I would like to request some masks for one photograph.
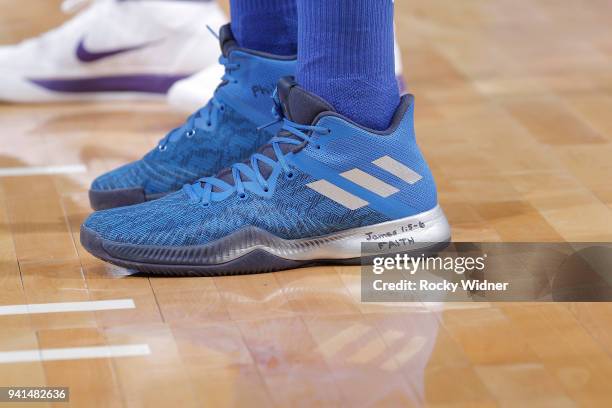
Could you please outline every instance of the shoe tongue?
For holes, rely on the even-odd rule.
[[[283,112],[284,116],[294,122],[304,125],[312,125],[317,116],[323,112],[335,112],[335,109],[328,103],[319,97],[301,88],[295,81],[293,77],[284,77],[279,80],[277,87],[277,91]]]
[[[304,125],[312,125],[319,114],[326,112],[335,112],[334,108],[322,99],[298,86],[293,77],[285,77],[280,79],[277,85],[277,92],[284,116],[288,119],[296,123]],[[232,185],[234,184],[233,177],[231,169],[225,169],[216,176],[218,178]],[[274,149],[270,143],[261,147],[257,152],[276,160]],[[264,178],[267,178],[273,169],[269,165],[259,162],[259,169]],[[301,145],[282,144],[280,147],[284,155],[291,151],[300,149]],[[221,190],[214,186],[213,191],[217,192]],[[282,136],[289,137],[294,137],[290,134]],[[251,164],[247,160],[246,165]]]
[[[233,33],[231,29],[231,24],[228,23],[220,28],[219,35],[219,40],[221,51],[224,57],[229,57],[230,52],[234,49],[239,47],[234,37]]]

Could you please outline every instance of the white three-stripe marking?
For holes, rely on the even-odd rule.
[[[368,205],[368,202],[332,184],[325,180],[321,180],[307,184],[308,187],[344,206],[351,210],[355,210]]]
[[[372,163],[386,171],[392,174],[410,184],[414,184],[422,178],[422,176],[403,164],[388,156],[384,156],[380,158],[372,162]]]
[[[319,180],[315,182],[307,184],[308,187],[351,210],[362,208],[370,203],[325,180]],[[380,196],[386,198],[398,192],[399,189],[359,169],[356,168],[340,174],[341,176],[355,184]],[[422,176],[403,164],[388,156],[384,156],[372,162],[373,164],[390,173],[410,184],[414,184],[423,178]]]
[[[341,176],[360,186],[377,194],[383,197],[387,197],[398,192],[398,189],[367,173],[359,169],[353,169],[343,173],[341,173]]]

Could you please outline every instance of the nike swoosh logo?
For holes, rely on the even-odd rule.
[[[94,52],[87,50],[84,44],[84,38],[79,43],[76,51],[76,55],[79,60],[84,63],[89,63],[120,54],[133,51],[139,50],[144,48],[153,44],[153,42],[149,42],[147,43],[134,46],[103,51],[98,52]]]

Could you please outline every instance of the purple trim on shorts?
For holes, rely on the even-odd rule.
[[[174,83],[189,76],[189,74],[183,75],[133,75],[79,78],[45,79],[29,79],[30,82],[46,89],[57,92],[72,93],[111,92],[136,92],[162,94],[166,93]]]

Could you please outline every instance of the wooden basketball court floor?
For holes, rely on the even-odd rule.
[[[129,272],[94,259],[79,245],[79,225],[89,212],[87,187],[94,176],[140,156],[184,117],[161,102],[0,106],[0,386],[68,386],[73,407],[313,406],[609,406],[612,402],[612,305],[604,303],[376,304],[359,302],[359,267],[320,267],[245,277],[173,279],[132,277]],[[608,0],[558,1],[458,1],[400,0],[396,2],[398,31],[408,85],[417,98],[417,135],[438,180],[441,203],[448,214],[456,241],[612,241],[612,4]],[[0,0],[0,43],[10,43],[59,24],[58,0]]]

